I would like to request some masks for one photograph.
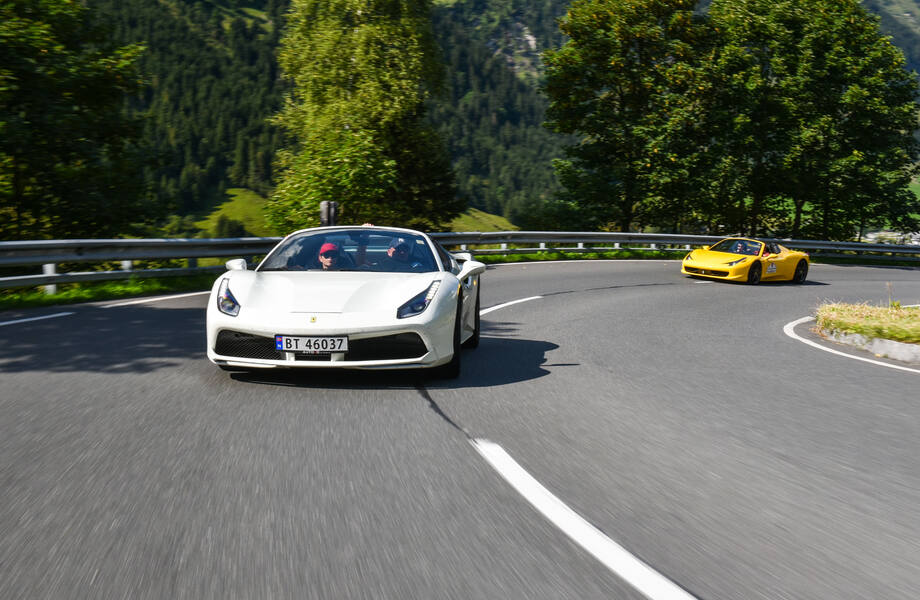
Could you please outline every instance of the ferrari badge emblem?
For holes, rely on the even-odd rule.
[[[311,323],[315,323],[317,321],[317,317],[314,315],[315,316],[311,316],[310,321]]]

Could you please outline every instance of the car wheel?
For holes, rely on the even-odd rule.
[[[794,284],[803,284],[807,277],[809,266],[808,268],[808,263],[804,260],[800,260],[796,267],[793,279]]]
[[[475,305],[475,316],[474,331],[470,338],[465,341],[462,345],[463,348],[468,348],[472,349],[478,347],[480,339],[480,331],[481,327],[480,320],[480,291],[478,288]]]
[[[747,283],[752,285],[756,285],[760,282],[762,273],[762,265],[758,262],[754,262],[751,266],[748,273]]]
[[[442,378],[447,379],[454,379],[458,377],[460,373],[461,359],[461,342],[460,344],[462,321],[462,296],[458,294],[457,309],[455,319],[453,335],[453,354],[451,360],[438,368],[437,375]]]

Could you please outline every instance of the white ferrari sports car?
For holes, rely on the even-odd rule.
[[[255,269],[249,270],[243,258],[227,261],[227,271],[214,282],[207,306],[207,358],[225,370],[290,367],[378,369],[437,367],[443,377],[456,377],[460,371],[460,347],[477,347],[480,335],[479,277],[487,268],[468,253],[451,254],[422,232],[405,229],[366,226],[313,228],[291,233],[276,245]]]

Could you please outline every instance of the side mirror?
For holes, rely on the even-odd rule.
[[[462,263],[461,272],[456,276],[461,280],[474,275],[479,275],[485,272],[486,268],[486,264],[473,260],[468,260]]]
[[[473,259],[471,252],[457,252],[452,254],[453,256],[458,262],[463,263],[469,261]]]
[[[225,265],[228,271],[239,270],[247,270],[247,263],[245,259],[239,258],[241,259],[233,259],[226,262]]]
[[[710,246],[708,245],[704,245],[702,248],[702,250],[709,250],[710,248]]]

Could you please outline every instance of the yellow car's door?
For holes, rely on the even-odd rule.
[[[777,244],[768,244],[765,249],[763,279],[768,279],[791,280],[793,276],[795,267],[795,262],[787,249]]]

